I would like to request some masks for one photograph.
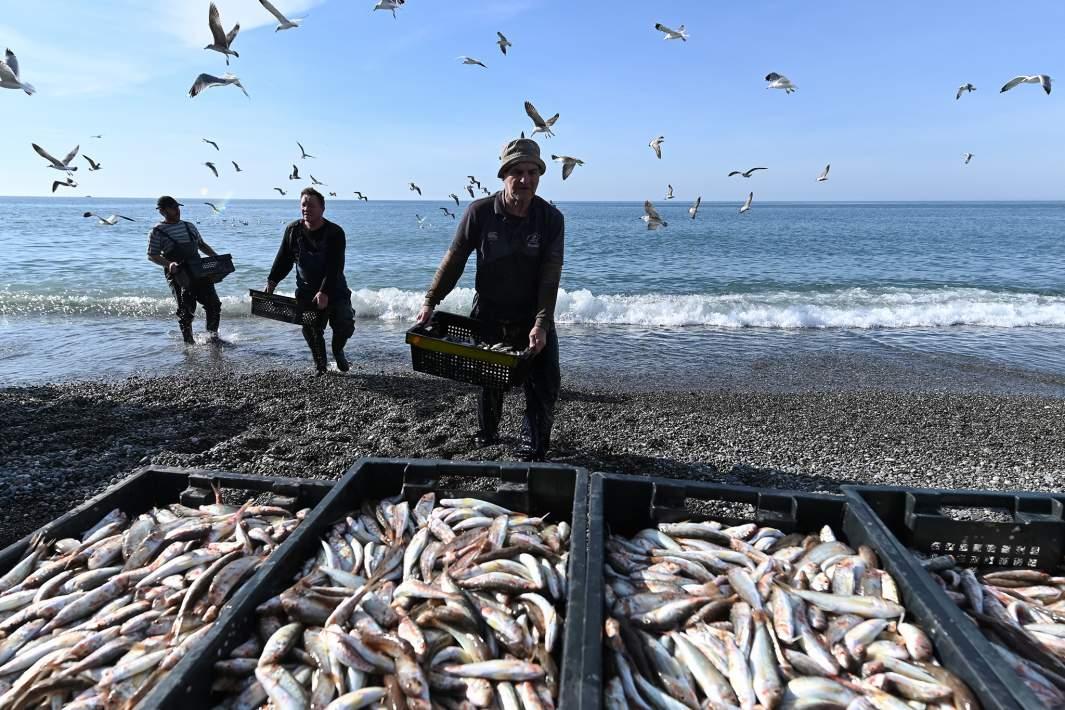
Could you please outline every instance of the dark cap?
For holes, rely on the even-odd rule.
[[[172,196],[162,196],[158,198],[156,203],[157,209],[162,208],[170,208],[184,206],[183,204],[178,202]]]
[[[530,139],[522,137],[511,141],[504,145],[500,157],[500,166],[497,177],[503,178],[506,171],[515,164],[523,162],[531,162],[537,165],[541,176],[546,172],[546,165],[540,156],[540,149],[537,143]]]

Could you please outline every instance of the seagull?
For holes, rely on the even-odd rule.
[[[0,88],[17,89],[21,89],[28,95],[32,95],[36,90],[32,85],[22,82],[20,78],[18,61],[16,56],[10,49],[6,49],[4,59],[0,61]]]
[[[234,75],[227,73],[220,78],[206,73],[201,73],[196,79],[189,91],[189,96],[194,97],[201,93],[205,89],[215,86],[234,85],[238,86],[247,97],[251,97],[241,83],[239,78]]]
[[[474,184],[479,188],[481,187],[481,183],[474,176],[470,175],[468,176],[467,176],[470,182],[470,184]]]
[[[479,60],[475,59],[475,58],[463,55],[457,58],[463,60],[462,64],[471,65],[478,65],[482,67],[487,68],[485,64]]]
[[[203,164],[206,166],[213,172],[216,178],[218,177],[218,171],[216,167],[213,162],[208,161]]]
[[[657,230],[658,228],[668,226],[668,223],[662,220],[658,212],[650,201],[644,201],[644,210],[645,214],[640,217],[647,225],[647,230]]]
[[[671,184],[667,184],[667,192],[665,198],[665,199],[669,200],[674,198],[674,196],[673,192],[674,192],[673,188]]]
[[[337,197],[337,193],[335,192],[330,192],[328,193],[330,197]]]
[[[564,180],[570,176],[576,166],[584,164],[582,160],[569,156],[551,155],[551,160],[562,163],[562,179]]]
[[[654,27],[657,30],[664,33],[664,40],[674,40],[679,39],[686,42],[688,38],[688,35],[685,27],[682,23],[676,31],[660,23],[656,23]]]
[[[127,220],[132,222],[137,221],[131,218],[116,214],[113,214],[105,218],[92,212],[85,212],[83,215],[84,218],[96,217],[99,221],[98,223],[102,225],[112,226],[116,225],[119,219]]]
[[[52,193],[55,193],[57,187],[61,186],[75,188],[79,185],[72,179],[72,177],[68,174],[65,181],[53,181],[52,186]]]
[[[211,145],[216,149],[216,151],[220,150],[218,144],[214,141],[203,137],[202,141]]]
[[[956,94],[956,100],[960,99],[961,95],[966,92],[972,92],[977,88],[969,82],[958,87]]]
[[[417,191],[420,197],[422,194],[421,188],[416,185],[415,183],[411,182],[409,184],[409,190],[412,191]]]
[[[214,213],[221,213],[221,211],[214,203],[205,201],[203,204],[204,204],[211,207]]]
[[[312,185],[326,185],[324,182],[320,181],[313,176],[314,175],[309,175],[310,178],[312,182]]]
[[[753,192],[750,192],[744,203],[739,210],[739,213],[744,213],[750,210],[753,199]]]
[[[491,194],[489,190],[487,188],[483,188],[482,186],[481,190],[484,195],[489,195]]]
[[[444,214],[448,216],[454,220],[456,215],[445,207],[440,207],[439,209],[444,212]]]
[[[554,135],[551,129],[559,117],[558,113],[545,121],[540,115],[532,103],[525,100],[524,105],[525,111],[532,120],[535,126],[533,132],[533,136],[537,133],[544,133],[546,137],[550,137]]]
[[[287,178],[291,180],[296,180],[300,179],[297,166],[294,163],[292,166],[292,173]]]
[[[222,53],[225,57],[227,67],[229,64],[229,56],[239,57],[239,54],[230,48],[240,29],[239,22],[235,25],[227,35],[224,31],[221,22],[219,12],[214,2],[209,5],[209,12],[208,23],[213,39],[212,43],[206,46],[204,50],[213,50]]]
[[[278,192],[283,196],[287,195],[286,191],[279,187],[274,187],[273,189]]]
[[[314,160],[315,156],[308,154],[303,147],[301,143],[297,141],[297,144],[300,149],[301,153],[301,159],[312,158]]]
[[[90,136],[90,138],[97,139],[102,139],[103,136],[99,134],[95,135]]]
[[[71,166],[70,164],[77,154],[80,146],[75,146],[75,148],[69,152],[63,161],[59,161],[38,145],[33,142],[32,147],[39,155],[52,163],[47,167],[67,172],[77,171],[77,166]]]
[[[701,196],[698,196],[696,200],[690,208],[689,206],[688,212],[692,220],[694,220],[701,204]]]
[[[433,226],[427,222],[427,217],[422,217],[416,213],[415,215],[418,225],[419,229],[423,229],[427,227]]]
[[[816,179],[819,182],[824,182],[828,180],[829,172],[830,168],[830,164],[826,164],[825,168],[821,173]]]
[[[297,28],[302,20],[301,18],[291,20],[287,18],[275,7],[267,0],[259,0],[260,4],[271,14],[275,17],[280,24],[275,28],[274,32],[293,28]]]
[[[794,92],[796,88],[789,79],[785,76],[775,72],[772,72],[766,75],[765,80],[769,83],[766,88],[769,89],[783,89],[788,94]]]
[[[236,162],[237,161],[231,161],[234,167],[236,173],[237,172],[242,172],[241,168],[239,166]]]
[[[391,10],[394,18],[396,17],[395,10],[405,4],[405,0],[378,0],[377,4],[374,6],[373,10]]]
[[[475,195],[474,190],[472,185],[467,185],[466,188],[469,194],[471,199],[475,199]]]
[[[649,146],[653,149],[659,159],[661,159],[661,144],[665,141],[664,136],[659,136],[648,143]]]
[[[450,192],[449,197],[455,201],[456,206],[459,206],[460,203],[459,198],[456,194]]]
[[[968,152],[964,153],[963,152],[964,164],[968,165],[971,160],[974,156],[972,153]]]
[[[353,194],[357,196],[357,199],[364,201],[368,201],[368,198],[365,196],[359,191],[354,191]]]
[[[1048,96],[1051,92],[1051,77],[1043,74],[1027,76],[1023,75],[1015,77],[1009,81],[1000,89],[1000,93],[1005,92],[1023,83],[1034,84],[1040,84]]]
[[[745,171],[731,171],[727,176],[729,177],[737,175],[740,175],[745,178],[750,178],[755,171],[760,170],[765,170],[768,168],[762,167],[755,167]]]
[[[84,154],[81,156],[89,162],[89,171],[96,171],[101,169],[101,165],[90,157]]]
[[[503,55],[507,55],[507,48],[513,45],[505,36],[502,32],[497,31],[498,39],[496,43],[498,44]]]

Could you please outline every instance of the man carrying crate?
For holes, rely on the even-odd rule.
[[[220,321],[221,303],[212,281],[205,279],[180,278],[179,272],[184,263],[198,258],[201,251],[210,256],[217,256],[216,252],[204,241],[195,225],[181,220],[180,204],[172,196],[163,196],[157,199],[157,208],[164,220],[154,226],[149,235],[147,258],[164,268],[164,273],[177,302],[177,315],[181,334],[186,344],[195,344],[191,326],[198,303],[202,304],[206,314],[206,328],[211,343],[219,343],[218,330]]]
[[[332,329],[332,350],[338,370],[346,372],[350,367],[344,352],[345,344],[354,332],[354,315],[344,271],[346,237],[342,227],[324,219],[325,200],[323,195],[312,187],[302,189],[300,201],[301,218],[286,226],[283,238],[270,272],[265,291],[271,293],[296,265],[296,299],[314,315],[303,326],[303,335],[311,350],[317,374],[325,374],[327,367],[324,332],[327,321]]]
[[[543,461],[548,450],[561,381],[558,342],[553,319],[564,254],[564,219],[560,211],[535,194],[540,177],[547,170],[536,141],[522,137],[504,145],[498,177],[503,180],[503,190],[468,204],[453,241],[440,263],[417,318],[418,324],[428,324],[437,305],[452,291],[461,276],[471,252],[477,251],[474,307],[470,316],[484,323],[486,331],[499,333],[502,341],[518,349],[530,348],[535,354],[528,376],[523,385],[526,405],[523,421],[521,459]],[[481,388],[478,411],[480,428],[476,442],[482,446],[496,443],[504,393],[499,389]]]

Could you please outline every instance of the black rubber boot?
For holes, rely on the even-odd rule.
[[[344,347],[348,338],[340,338],[333,334],[331,346],[334,359],[338,369],[342,372],[346,372],[350,370],[350,365],[344,353]]]
[[[303,331],[304,336],[310,348],[313,358],[317,374],[321,375],[325,373],[327,369],[327,361],[325,343],[322,330],[315,328],[304,328]]]
[[[195,340],[192,329],[192,323],[179,322],[179,327],[185,344],[195,344]]]

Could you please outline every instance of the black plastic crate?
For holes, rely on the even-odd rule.
[[[290,586],[307,559],[317,551],[320,537],[334,522],[366,500],[376,500],[398,494],[413,503],[430,490],[442,497],[476,496],[512,509],[538,515],[547,514],[556,522],[564,520],[571,524],[567,603],[560,669],[560,708],[579,707],[569,702],[580,679],[583,654],[582,642],[585,589],[588,473],[583,469],[553,464],[477,463],[430,460],[364,458],[356,463],[304,522],[223,609],[213,630],[205,637],[201,653],[184,658],[174,669],[171,677],[143,701],[141,708],[177,709],[210,707],[215,661],[226,657],[255,630],[255,607]]]
[[[235,270],[231,254],[220,254],[215,256],[202,256],[198,259],[192,259],[185,263],[184,267],[193,279],[206,279],[214,283],[218,283]]]
[[[435,311],[429,323],[425,325],[416,325],[407,331],[406,341],[411,347],[413,370],[466,383],[505,390],[522,383],[527,376],[534,354],[528,348],[519,354],[487,350],[474,345],[475,342],[495,343],[496,339],[485,332],[481,323],[474,319],[444,312]],[[447,338],[465,341],[471,343],[455,342]]]
[[[249,290],[251,301],[251,311],[252,315],[294,324],[302,325],[311,323],[316,317],[316,311],[304,308],[296,298],[254,290]]]
[[[605,541],[609,531],[628,535],[659,522],[716,519],[728,524],[755,522],[789,532],[815,532],[826,523],[850,546],[867,545],[877,553],[883,569],[896,579],[907,614],[927,632],[943,665],[966,682],[987,710],[1016,710],[1022,706],[1016,704],[1005,686],[968,637],[973,632],[971,624],[950,613],[959,611],[948,600],[921,585],[911,584],[915,575],[912,559],[886,531],[878,530],[865,517],[856,515],[844,496],[706,483],[694,483],[667,479],[596,473],[591,476],[589,507],[589,527],[588,578],[584,638],[585,652],[581,695],[583,708],[600,707],[603,683],[602,642]],[[923,581],[933,584],[922,571]]]
[[[214,502],[212,483],[225,490],[241,490],[251,495],[268,494],[278,504],[295,511],[301,508],[312,507],[325,497],[336,482],[330,481],[269,477],[186,468],[146,467],[137,470],[124,480],[0,551],[0,575],[9,570],[24,556],[34,535],[49,539],[80,536],[111,510],[119,508],[131,518],[156,506],[179,503],[193,507]]]
[[[950,554],[962,565],[979,569],[1012,568],[1039,569],[1053,572],[1065,564],[1065,525],[1062,496],[1043,493],[1010,493],[964,490],[927,490],[898,487],[843,486],[854,514],[869,518],[870,531],[887,539],[911,569],[910,582],[941,604],[952,624],[966,631],[977,653],[1010,692],[1015,707],[1031,708],[1040,707],[1039,701],[1017,678],[956,603],[949,599],[911,553],[910,549],[931,555]],[[984,520],[990,511],[996,511],[1009,521]],[[943,509],[954,509],[962,513],[957,520]]]

